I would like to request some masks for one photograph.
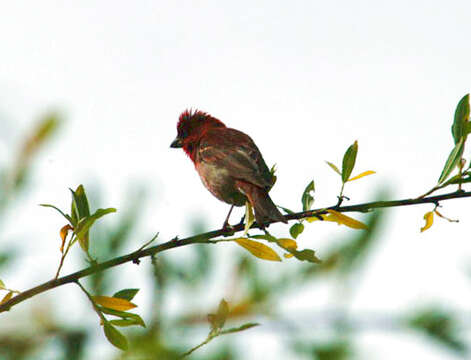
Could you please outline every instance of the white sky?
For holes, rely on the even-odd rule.
[[[379,174],[348,185],[346,193],[354,203],[371,200],[377,189],[386,184],[395,198],[418,196],[433,186],[452,147],[450,128],[457,101],[471,89],[470,1],[399,1],[299,1],[288,3],[284,1],[178,1],[102,2],[25,1],[5,2],[0,5],[0,162],[8,162],[21,138],[40,114],[49,109],[60,109],[68,121],[59,136],[38,161],[31,191],[21,200],[4,233],[8,239],[28,239],[30,268],[20,267],[4,281],[16,282],[15,287],[27,288],[46,279],[56,266],[57,244],[53,240],[63,222],[53,213],[36,205],[45,201],[65,208],[71,200],[67,188],[83,183],[86,188],[102,187],[103,205],[125,209],[124,195],[131,185],[141,182],[153,183],[141,227],[142,235],[160,231],[162,241],[185,232],[187,219],[200,214],[212,229],[221,225],[228,206],[217,201],[203,188],[191,164],[181,151],[169,150],[179,113],[187,107],[200,108],[225,122],[228,126],[243,130],[255,140],[269,165],[277,163],[279,179],[271,195],[276,203],[297,210],[301,191],[313,177],[317,184],[316,206],[333,204],[340,185],[336,175],[325,165],[324,159],[340,164],[344,150],[355,140],[359,140],[359,154],[355,173],[373,168]],[[444,202],[443,213],[462,222],[453,225],[441,220],[427,233],[419,234],[423,214],[433,206],[406,208],[391,211],[384,237],[357,294],[354,309],[397,310],[431,297],[469,310],[470,284],[463,271],[469,266],[469,199]],[[300,240],[300,246],[317,249],[320,257],[332,238],[337,239],[350,231],[326,224],[313,224]],[[421,347],[404,339],[393,346],[429,359],[445,359],[450,355],[433,348]],[[375,349],[375,358],[396,359],[401,350],[390,352],[388,341],[371,336],[364,339],[365,349]],[[308,308],[318,294],[309,293],[291,303]],[[254,333],[272,343],[277,339],[255,329]],[[47,261],[52,264],[50,272],[43,272]],[[252,335],[244,338],[255,348]]]

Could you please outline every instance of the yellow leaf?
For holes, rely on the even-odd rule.
[[[294,256],[293,254],[289,253],[285,253],[283,256],[286,258],[290,258]]]
[[[306,220],[310,223],[321,220],[324,221],[337,222],[338,224],[338,220],[334,217],[333,217],[329,214],[323,214],[318,216],[322,217],[320,218],[317,216],[306,218],[304,219]]]
[[[286,249],[295,250],[297,249],[297,244],[295,240],[288,238],[281,238],[277,240],[278,245]]]
[[[325,214],[327,215],[322,215],[323,219],[323,221],[326,221],[338,223],[340,226],[341,224],[336,216],[332,216],[331,214]]]
[[[325,162],[335,171],[335,172],[341,176],[341,173],[336,165],[328,161]]]
[[[354,219],[334,210],[330,209],[328,209],[329,216],[325,217],[324,219],[328,221],[332,221],[336,222],[340,225],[344,225],[354,229],[367,229],[367,225],[359,221]]]
[[[246,220],[246,224],[245,224],[243,236],[245,236],[248,232],[255,220],[253,211],[252,206],[250,202],[246,201],[246,211],[245,216]]]
[[[365,176],[371,175],[376,173],[375,171],[369,170],[364,172],[363,172],[347,180],[347,181],[351,181],[359,179]]]
[[[236,317],[245,316],[251,313],[254,306],[254,301],[251,299],[245,299],[240,302],[240,303],[233,305],[230,314],[232,317]]]
[[[0,302],[0,306],[1,305],[5,303],[12,298],[13,294],[12,290],[11,292],[10,290],[3,298]]]
[[[74,229],[68,224],[64,226],[60,229],[60,236],[62,240],[62,241],[61,245],[60,250],[62,254],[64,250],[65,241],[69,231]]]
[[[433,221],[434,213],[435,212],[431,211],[424,214],[425,224],[421,229],[420,231],[422,232],[428,229],[433,225]]]
[[[326,215],[324,214],[319,214],[319,215],[311,217],[305,218],[304,219],[310,223],[314,222],[315,221],[322,220],[326,220]]]
[[[273,249],[262,243],[247,239],[248,238],[238,238],[234,240],[238,245],[243,247],[247,250],[253,255],[257,257],[265,260],[276,261],[281,261],[281,259],[277,253]]]
[[[125,311],[136,307],[138,306],[125,299],[113,297],[103,296],[94,296],[92,297],[94,301],[94,302],[104,307],[111,309],[121,311]]]

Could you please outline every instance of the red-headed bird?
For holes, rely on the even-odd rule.
[[[255,218],[258,224],[263,227],[265,223],[272,221],[281,221],[286,223],[285,219],[271,199],[268,194],[274,180],[259,150],[251,138],[243,132],[227,127],[219,120],[206,113],[199,111],[186,110],[180,115],[177,127],[177,137],[171,144],[172,148],[182,148],[192,161],[205,187],[218,199],[232,205],[223,226],[228,227],[228,219],[234,205],[243,206],[248,199],[255,211]]]

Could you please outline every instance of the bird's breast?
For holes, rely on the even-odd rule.
[[[246,200],[245,196],[235,187],[235,179],[230,175],[228,170],[222,167],[207,163],[208,162],[200,162],[196,164],[196,169],[204,185],[215,197],[224,202],[238,206],[244,205]]]

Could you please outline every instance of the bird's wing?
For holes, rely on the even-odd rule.
[[[263,188],[270,188],[272,184],[272,180],[270,172],[258,148],[249,136],[237,130],[228,128],[224,128],[208,132],[206,136],[201,139],[198,150],[198,157],[201,161],[213,164],[226,169],[231,177],[248,182]]]

